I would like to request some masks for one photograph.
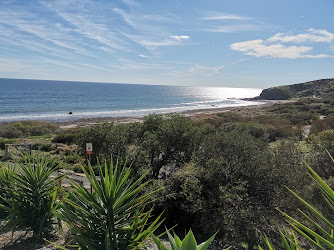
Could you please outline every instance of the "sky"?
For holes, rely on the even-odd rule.
[[[334,0],[328,0],[160,0],[0,0],[0,78],[13,78],[82,81],[168,85],[264,88],[334,77]]]

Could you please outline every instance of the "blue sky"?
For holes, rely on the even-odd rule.
[[[135,0],[0,0],[0,77],[16,78],[130,83],[176,85],[236,87],[251,87],[260,88],[334,77],[334,0],[282,0],[278,1],[264,0]]]

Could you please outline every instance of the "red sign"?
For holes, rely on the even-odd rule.
[[[92,143],[86,143],[86,153],[88,154],[92,154],[93,152],[93,150]]]

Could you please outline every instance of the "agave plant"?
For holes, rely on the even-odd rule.
[[[23,156],[23,162],[17,164],[17,171],[13,171],[13,167],[8,167],[6,175],[13,181],[10,186],[11,190],[7,189],[7,193],[1,197],[4,202],[0,206],[6,213],[6,218],[7,222],[5,226],[9,227],[13,230],[20,228],[32,230],[34,237],[39,238],[42,236],[46,237],[53,229],[54,219],[54,213],[57,208],[56,198],[57,194],[56,180],[51,178],[51,173],[59,167],[54,162],[48,160],[43,157],[33,158],[29,156]]]
[[[194,236],[191,229],[190,229],[188,233],[182,242],[179,237],[174,233],[174,236],[171,235],[168,230],[166,230],[172,249],[173,250],[206,250],[210,244],[214,239],[217,233],[213,235],[213,236],[206,241],[198,245]],[[156,236],[152,235],[153,240],[157,246],[159,250],[168,250],[168,249]]]
[[[100,163],[97,166],[100,178],[98,178],[94,175],[94,171],[89,163],[87,172],[83,166],[82,169],[93,188],[92,194],[82,186],[72,181],[71,184],[72,190],[64,201],[58,217],[66,223],[74,238],[75,246],[84,249],[92,249],[96,250],[101,249],[137,249],[144,246],[145,240],[159,227],[162,222],[160,219],[161,215],[151,222],[152,209],[146,211],[145,207],[149,202],[149,198],[154,191],[145,193],[142,189],[150,183],[150,181],[142,183],[147,173],[142,176],[137,180],[132,182],[130,179],[131,167],[127,167],[125,162],[124,166],[119,167],[117,163],[114,167],[111,159],[110,165],[104,164],[104,175]]]
[[[327,218],[318,210],[313,206],[306,201],[297,194],[288,188],[288,189],[301,203],[305,205],[308,210],[310,215],[308,215],[304,212],[302,210],[298,209],[311,226],[306,226],[305,223],[302,223],[285,213],[280,211],[285,217],[287,221],[294,231],[299,234],[302,238],[309,242],[313,249],[334,249],[334,223],[331,218]],[[317,186],[320,190],[323,196],[323,198],[327,203],[330,208],[334,211],[334,192],[309,165],[305,163],[308,169],[308,173],[311,179],[315,182]],[[280,232],[285,249],[302,249],[293,232],[292,236],[288,234],[283,234],[280,230]],[[268,238],[264,237],[264,241],[267,249],[274,249]],[[334,163],[334,158],[330,155],[330,156]]]

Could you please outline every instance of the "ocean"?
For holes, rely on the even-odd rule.
[[[238,100],[240,98],[249,98],[257,96],[261,93],[262,89],[246,88],[204,87],[188,87],[153,85],[125,84],[113,83],[77,82],[38,80],[14,79],[8,79],[0,78],[0,122],[4,122],[24,120],[35,120],[59,122],[76,120],[84,118],[105,117],[141,117],[153,113],[157,114],[195,110],[228,107],[254,105],[259,104],[256,102]],[[72,112],[71,116],[68,112]]]

